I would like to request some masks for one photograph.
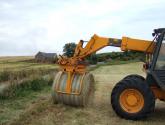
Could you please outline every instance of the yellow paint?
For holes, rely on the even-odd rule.
[[[134,89],[127,89],[123,91],[120,96],[119,101],[120,105],[125,112],[132,113],[136,113],[140,111],[141,111],[142,107],[143,109],[144,103],[144,98],[143,96],[138,90]]]
[[[62,57],[58,60],[58,62],[60,66],[63,71],[68,72],[68,75],[66,87],[66,93],[71,93],[71,88],[72,80],[74,79],[74,75],[71,74],[75,73],[84,74],[86,71],[86,64],[84,64],[84,59],[89,55],[90,55],[107,46],[120,46],[122,51],[132,50],[136,51],[140,51],[150,53],[152,53],[155,45],[152,41],[143,40],[128,38],[129,37],[124,37],[121,39],[110,38],[100,37],[99,36],[95,34],[88,42],[87,44],[83,49],[83,42],[81,39],[80,41],[76,47],[75,51],[74,56],[70,58]],[[112,42],[114,43],[111,43]]]
[[[165,100],[165,91],[155,86],[152,86],[151,88],[154,94],[156,99]]]
[[[155,43],[151,41],[145,40],[134,39],[126,37],[123,37],[122,39],[121,50],[124,51],[131,50],[144,52],[148,53],[152,53],[154,49],[155,45]]]

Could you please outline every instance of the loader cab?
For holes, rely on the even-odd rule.
[[[157,34],[156,43],[156,44],[154,52],[152,61],[151,66],[148,72],[146,80],[147,80],[147,83],[151,84],[149,85],[153,85],[153,84],[159,87],[164,90],[165,90],[165,28],[160,28],[162,29],[156,29],[154,33],[155,33],[156,36]]]

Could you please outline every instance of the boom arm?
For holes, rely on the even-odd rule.
[[[120,47],[122,51],[124,51],[131,50],[144,52],[148,53],[152,53],[154,49],[155,43],[151,41],[145,40],[134,39],[126,37],[122,37],[122,39],[109,38],[101,37],[94,35],[89,41],[85,47],[83,49],[83,42],[81,39],[80,41],[76,47],[75,52],[73,57],[69,58],[67,58],[61,57],[58,62],[62,68],[63,70],[73,72],[80,72],[80,73],[85,71],[86,64],[85,66],[84,62],[84,58],[93,53],[94,53],[99,50],[107,46],[109,46]]]
[[[132,50],[145,52],[149,53],[153,53],[152,52],[154,46],[152,44],[151,46],[152,42],[153,41],[142,40],[129,38],[127,37],[123,37],[122,39],[108,38],[100,37],[96,35],[94,35],[85,47],[85,48],[82,47],[83,43],[82,39],[77,46],[75,52],[74,57],[76,56],[80,56],[78,57],[83,58],[103,48],[107,46],[121,47],[122,52],[123,51]]]

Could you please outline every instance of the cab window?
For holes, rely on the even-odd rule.
[[[157,60],[156,66],[155,69],[158,70],[165,70],[165,34],[164,36],[161,47],[159,53]]]

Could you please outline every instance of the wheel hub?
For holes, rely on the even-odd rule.
[[[138,101],[136,97],[133,95],[128,95],[126,99],[126,101],[128,105],[133,106],[137,105]]]
[[[136,113],[138,112],[143,108],[144,104],[144,100],[143,96],[138,90],[134,89],[127,89],[125,90],[121,93],[119,101],[120,101],[120,104],[123,110],[129,113]]]

